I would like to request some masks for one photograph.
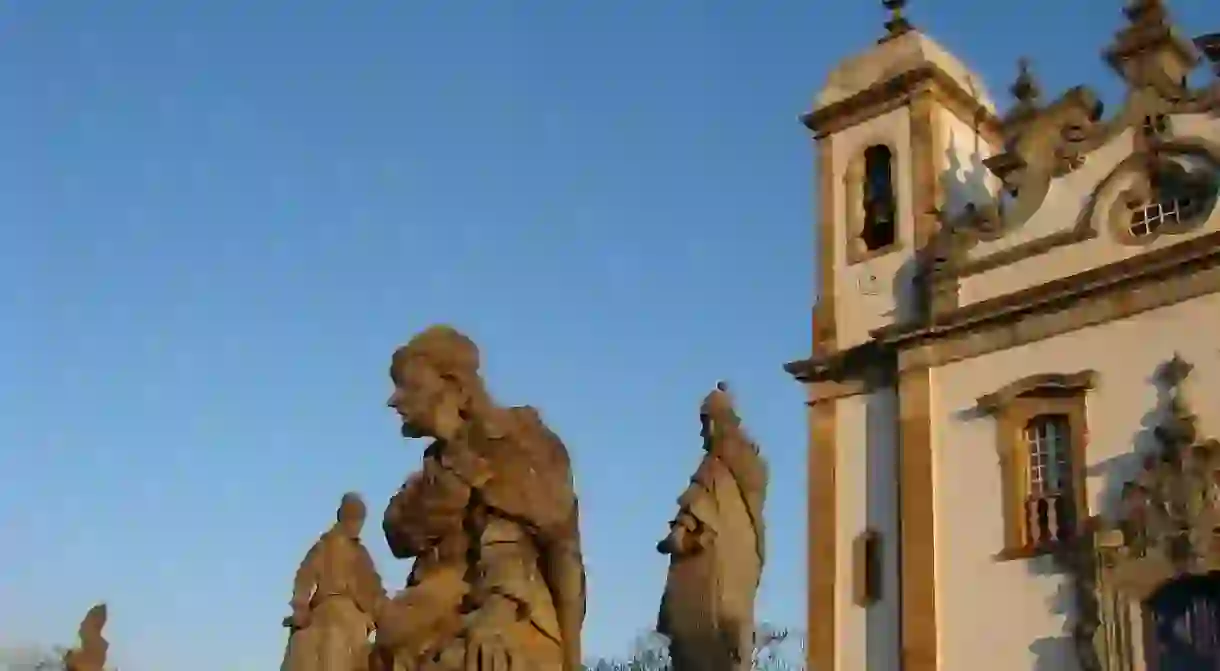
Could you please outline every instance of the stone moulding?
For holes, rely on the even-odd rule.
[[[976,408],[981,412],[990,414],[1012,402],[1012,400],[1029,393],[1037,391],[1073,392],[1090,390],[1096,388],[1100,374],[1093,370],[1085,370],[1070,374],[1052,373],[1036,374],[1017,380],[990,394],[978,398]]]
[[[948,311],[931,322],[893,325],[874,330],[870,341],[851,348],[826,353],[785,364],[784,370],[803,383],[842,382],[863,379],[863,372],[898,357],[899,369],[914,365],[936,365],[1027,342],[1171,304],[1220,289],[1220,230],[1051,282]],[[919,361],[903,362],[910,357]],[[840,389],[839,394],[853,393]]]

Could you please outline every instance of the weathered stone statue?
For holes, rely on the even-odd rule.
[[[103,635],[103,629],[107,620],[107,606],[99,603],[90,609],[81,622],[78,632],[80,643],[79,647],[70,650],[63,656],[63,664],[65,671],[104,671],[109,645]]]
[[[756,446],[745,434],[723,382],[705,398],[701,410],[702,432],[706,452],[687,489],[678,500],[679,512],[670,525],[670,534],[656,546],[661,553],[670,555],[670,566],[658,620],[658,631],[669,637],[674,671],[710,671],[749,670],[754,644],[754,602],[765,559],[763,509],[768,478],[767,467]]]
[[[578,522],[578,508],[567,449],[532,407],[499,408],[488,395],[481,377],[479,349],[469,338],[448,326],[428,327],[393,354],[390,372],[395,389],[387,404],[401,416],[403,437],[435,439],[424,451],[422,469],[410,476],[388,505],[382,526],[395,557],[416,559],[405,590],[387,603],[379,618],[376,644],[380,667],[407,670],[463,671],[512,669],[578,671],[581,657],[580,637],[585,611],[585,582]]]
[[[359,495],[349,492],[343,496],[337,512],[337,521],[310,549],[296,572],[291,603],[292,614],[283,621],[291,632],[281,671],[365,671],[369,658],[369,636],[374,627],[375,612],[386,601],[381,579],[367,550],[359,540],[366,516],[366,507]]]

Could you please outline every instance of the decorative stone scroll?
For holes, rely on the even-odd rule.
[[[1025,224],[1042,206],[1053,181],[1082,167],[1091,153],[1131,128],[1137,130],[1137,145],[1156,145],[1144,141],[1150,128],[1156,140],[1174,139],[1172,129],[1165,123],[1173,114],[1220,113],[1220,98],[1215,87],[1197,89],[1189,86],[1186,76],[1200,63],[1200,52],[1215,62],[1220,41],[1215,35],[1202,36],[1193,42],[1180,38],[1162,2],[1155,0],[1133,0],[1124,11],[1128,21],[1104,54],[1105,60],[1127,82],[1127,95],[1118,112],[1103,120],[1104,108],[1095,92],[1084,86],[1073,87],[1048,103],[1040,102],[1041,92],[1028,61],[1021,61],[1018,77],[1010,89],[1016,103],[1003,120],[1004,146],[984,161],[985,167],[1001,181],[1002,192],[989,202],[969,204],[961,213],[950,216],[940,211],[942,237],[923,272],[933,297],[941,284],[952,284],[957,267],[967,260],[966,252],[981,242],[996,240]],[[1158,161],[1157,152],[1151,147],[1135,148],[1150,161]],[[1074,234],[1087,235],[1090,222],[1082,217]]]

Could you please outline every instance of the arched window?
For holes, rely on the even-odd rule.
[[[867,148],[864,153],[864,167],[863,198],[864,220],[861,232],[861,238],[868,251],[875,251],[893,245],[896,240],[896,224],[897,206],[893,176],[893,155],[891,149],[884,145],[875,145]]]

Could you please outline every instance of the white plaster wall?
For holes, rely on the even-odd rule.
[[[910,113],[908,108],[902,107],[836,134],[833,140],[833,163],[835,172],[834,217],[838,223],[834,259],[837,288],[836,312],[838,345],[843,349],[869,341],[871,331],[895,321],[903,295],[896,287],[905,287],[902,272],[913,256],[914,236],[912,208],[910,148]],[[859,193],[847,193],[845,178],[849,163],[873,144],[888,144],[895,149],[895,184],[898,200],[898,237],[901,244],[896,251],[853,265],[847,264],[847,246],[852,232],[846,230],[848,208],[857,205],[848,198],[860,198]]]
[[[864,671],[867,667],[867,613],[853,603],[853,543],[856,537],[867,526],[867,463],[865,447],[867,439],[867,396],[853,396],[837,400],[836,412],[836,504],[836,630],[836,668],[832,671]]]
[[[994,150],[973,127],[948,110],[939,108],[935,117],[939,126],[938,138],[942,144],[937,155],[939,180],[943,201],[940,207],[946,216],[954,217],[960,214],[968,203],[983,205],[990,203],[998,189],[999,181],[983,164],[983,160],[993,155]]]
[[[963,305],[993,298],[1172,245],[1189,243],[1191,239],[1220,228],[1220,207],[1215,208],[1206,223],[1187,234],[1161,237],[1150,244],[1138,246],[1126,245],[1117,241],[1103,217],[1122,190],[1106,188],[1109,197],[1099,201],[1094,223],[1100,234],[1094,239],[1054,249],[1049,252],[961,279],[960,301]],[[970,254],[970,259],[979,259],[1004,250],[1075,226],[1078,217],[1087,200],[1101,183],[1132,150],[1132,131],[1127,131],[1088,156],[1084,165],[1076,171],[1055,181],[1042,207],[1028,222],[999,240],[979,244]],[[1179,115],[1172,118],[1173,132],[1179,137],[1196,137],[1220,144],[1220,120],[1204,115]]]
[[[943,671],[1027,671],[1032,668],[1075,669],[1065,634],[1073,604],[1062,590],[1066,579],[1050,572],[1045,559],[998,561],[992,558],[1003,546],[1003,528],[1000,474],[994,422],[987,418],[972,418],[970,411],[977,398],[1022,377],[1038,373],[1069,373],[1091,368],[1100,374],[1099,386],[1088,396],[1087,496],[1092,513],[1112,513],[1118,488],[1136,473],[1140,460],[1132,455],[1153,445],[1146,429],[1156,417],[1157,393],[1150,379],[1158,365],[1178,352],[1196,368],[1185,386],[1204,435],[1220,437],[1220,407],[1213,402],[1220,392],[1220,293],[1124,319],[942,367],[933,371],[936,504],[936,538],[939,629]]]
[[[897,396],[892,388],[839,400],[836,412],[837,461],[836,468],[837,509],[836,598],[837,658],[835,671],[897,671],[899,654],[897,482],[896,440],[897,436]],[[858,537],[869,528],[880,533],[882,539],[883,569],[880,600],[866,608],[855,604],[853,587],[855,583],[854,547]]]

